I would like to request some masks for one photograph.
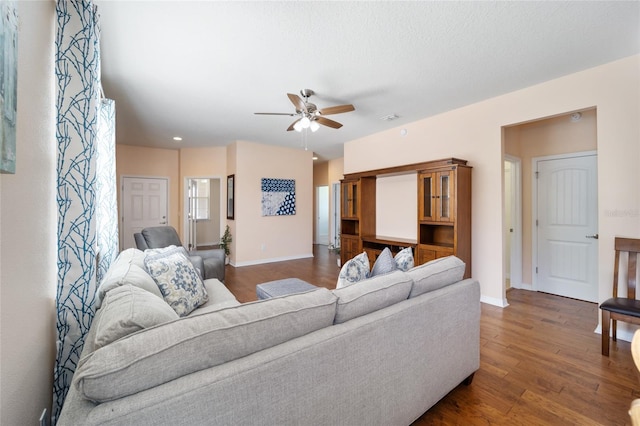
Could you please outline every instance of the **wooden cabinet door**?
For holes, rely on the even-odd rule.
[[[436,173],[421,173],[417,176],[419,177],[418,186],[418,196],[419,220],[424,221],[436,221]]]
[[[360,241],[359,237],[352,236],[342,235],[341,240],[341,259],[343,264],[347,261],[358,255],[361,251],[360,246]]]
[[[453,170],[438,172],[435,174],[436,196],[435,220],[439,222],[454,222],[455,214],[455,174]]]
[[[341,186],[342,195],[341,196],[341,214],[343,218],[358,218],[359,214],[359,210],[358,207],[359,203],[358,196],[358,182],[343,182]]]

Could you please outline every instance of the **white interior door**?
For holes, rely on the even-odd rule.
[[[122,223],[122,249],[136,247],[133,234],[139,232],[146,227],[166,225],[168,224],[167,214],[168,210],[167,199],[168,201],[168,181],[164,178],[153,178],[123,177],[122,192],[122,204],[123,208]]]
[[[328,186],[320,186],[316,188],[316,205],[317,209],[316,214],[316,244],[327,245],[329,244],[329,195]]]
[[[597,303],[598,294],[597,219],[597,158],[595,154],[590,154],[572,157],[537,160],[537,269],[536,280],[537,290]]]

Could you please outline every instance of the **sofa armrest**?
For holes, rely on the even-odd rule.
[[[189,258],[190,261],[194,267],[199,273],[200,278],[203,280],[205,279],[205,269],[203,257],[195,255],[190,255]]]
[[[212,258],[222,260],[224,264],[225,257],[224,250],[222,249],[209,249],[207,250],[191,250],[189,254],[199,256],[205,259]]]

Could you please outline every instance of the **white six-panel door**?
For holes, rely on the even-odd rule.
[[[146,227],[168,225],[167,213],[168,209],[167,203],[168,197],[168,180],[165,178],[155,178],[123,177],[122,184],[122,204],[123,208],[122,221],[122,236],[121,241],[123,250],[127,248],[136,247],[133,234],[139,232]]]
[[[537,265],[534,266],[536,290],[597,303],[598,295],[598,255],[597,234],[598,230],[597,211],[597,158],[594,153],[567,158],[537,160]]]

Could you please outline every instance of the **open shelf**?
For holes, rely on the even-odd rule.
[[[427,224],[421,223],[419,226],[419,244],[434,245],[449,247],[454,247],[454,228],[453,224]]]

